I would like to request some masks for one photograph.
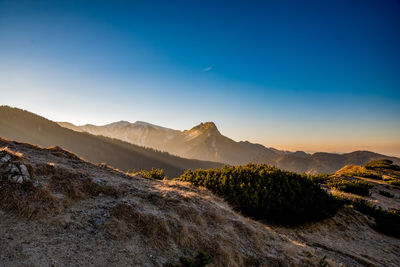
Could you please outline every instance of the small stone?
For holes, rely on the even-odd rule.
[[[4,172],[7,173],[11,170],[11,164],[9,164],[5,167]]]
[[[99,167],[103,168],[107,168],[108,167],[106,163],[101,163],[100,162]]]
[[[23,176],[19,175],[13,175],[15,176],[9,175],[8,178],[10,180],[17,183],[22,183],[23,181]]]
[[[33,186],[37,188],[40,188],[41,187],[41,183],[40,185],[39,181],[35,180],[33,183]]]
[[[11,156],[8,154],[7,154],[0,160],[3,162],[9,162],[11,160]]]
[[[106,181],[104,180],[99,178],[95,178],[94,180],[93,178],[93,182],[100,185],[105,186],[106,185]]]
[[[59,199],[64,199],[65,197],[65,195],[59,192],[58,193],[54,193],[54,196]]]
[[[10,171],[9,172],[13,174],[19,174],[20,172],[20,171],[17,167],[17,166],[10,164],[11,166],[10,167]]]
[[[28,170],[26,166],[22,164],[21,163],[20,168],[22,175],[24,175],[28,180],[30,177],[30,175]]]

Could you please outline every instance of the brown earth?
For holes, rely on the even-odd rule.
[[[181,256],[193,257],[202,249],[212,258],[211,266],[329,266],[362,266],[366,265],[387,266],[397,266],[400,258],[400,240],[377,233],[370,226],[374,220],[349,208],[341,210],[335,217],[316,223],[293,228],[266,225],[247,218],[234,211],[221,199],[204,189],[199,189],[182,182],[153,180],[125,174],[109,167],[101,167],[82,160],[73,154],[59,148],[41,148],[27,144],[0,139],[0,148],[4,148],[1,157],[10,156],[0,163],[0,266],[77,266],[164,266],[168,263],[178,263]],[[14,181],[3,173],[11,163],[17,166],[25,165],[30,174],[21,182]]]

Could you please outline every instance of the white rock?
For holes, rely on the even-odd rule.
[[[26,166],[22,164],[21,163],[20,168],[22,175],[24,175],[28,180],[30,177],[30,175],[28,170]]]
[[[11,165],[10,170],[9,172],[13,174],[19,174],[20,172],[20,171],[15,165],[9,164]]]
[[[9,180],[10,180],[14,182],[21,183],[23,182],[23,176],[19,175],[12,176],[10,175],[8,176]]]
[[[95,178],[94,180],[93,178],[93,182],[100,185],[105,186],[106,185],[106,181],[104,180],[99,178]]]
[[[1,162],[9,162],[11,160],[11,156],[8,154],[6,154],[1,160]]]
[[[64,194],[60,193],[54,193],[54,196],[59,199],[64,199],[65,198]]]
[[[18,178],[16,182],[18,183],[22,183],[24,181],[24,177],[22,176],[18,176]]]
[[[40,185],[39,181],[35,180],[33,183],[33,186],[37,188],[41,187],[41,183]]]
[[[5,167],[4,172],[7,173],[11,170],[12,165],[10,164],[9,164]]]

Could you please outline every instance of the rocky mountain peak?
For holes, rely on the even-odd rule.
[[[203,122],[198,125],[192,128],[191,130],[195,130],[199,131],[203,133],[218,134],[220,135],[220,133],[216,126],[214,122]]]

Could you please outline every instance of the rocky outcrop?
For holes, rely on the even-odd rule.
[[[0,173],[1,177],[5,178],[13,182],[20,183],[31,180],[31,176],[28,169],[27,165],[26,165],[22,163],[19,155],[11,153],[11,152],[6,149],[4,149],[0,151]]]

